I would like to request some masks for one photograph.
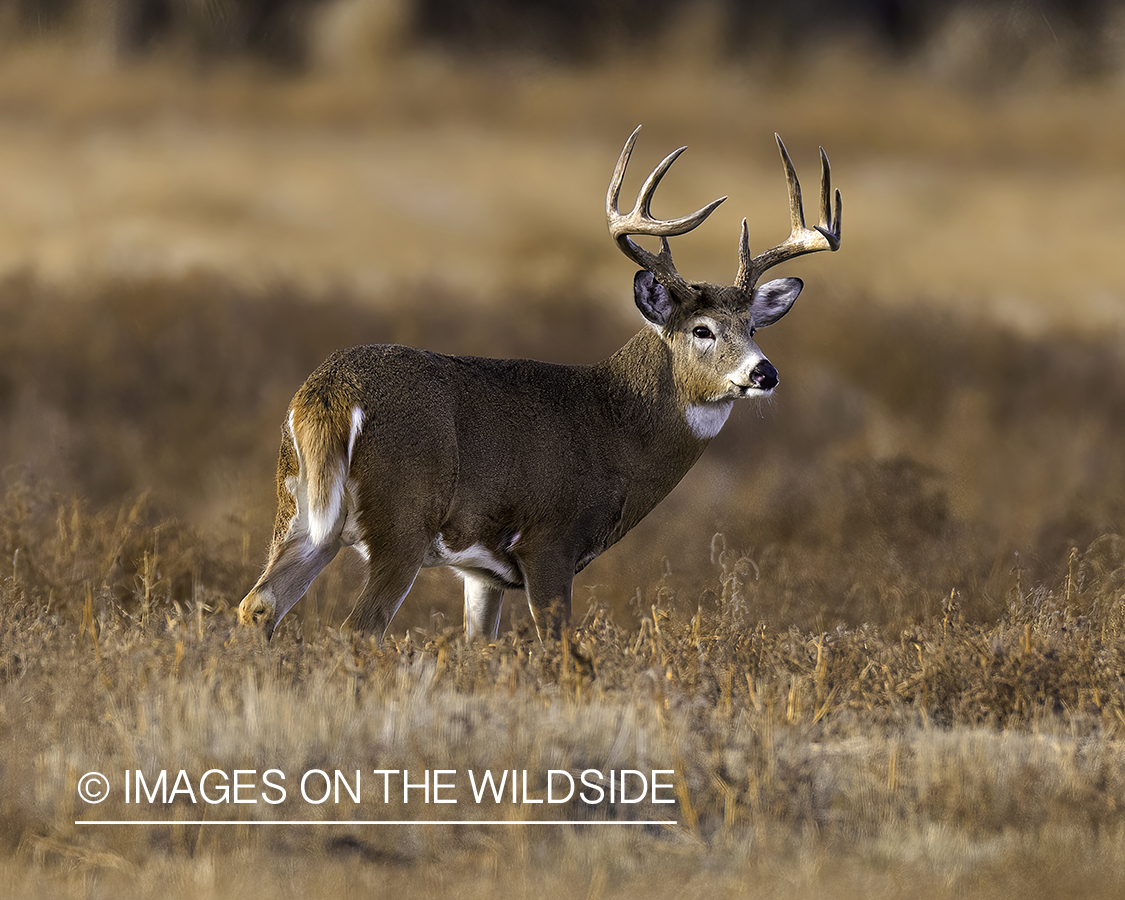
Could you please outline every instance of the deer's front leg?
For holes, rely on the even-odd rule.
[[[464,573],[464,616],[466,636],[470,640],[479,636],[494,639],[498,637],[503,597],[505,589],[503,585],[491,579]]]
[[[559,640],[563,628],[570,620],[574,564],[554,559],[547,560],[538,559],[526,561],[522,566],[530,611],[541,642],[551,637]]]

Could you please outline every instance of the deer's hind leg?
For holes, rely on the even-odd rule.
[[[353,509],[344,528],[345,542],[355,548],[366,561],[366,582],[342,627],[358,631],[373,633],[381,640],[397,610],[409,592],[422,566],[431,539],[423,524],[409,511],[396,510],[392,503],[372,503],[359,510]]]
[[[332,529],[319,542],[311,537],[308,525],[308,501],[306,483],[299,478],[298,457],[287,431],[280,450],[277,476],[279,505],[266,567],[255,585],[241,602],[239,608],[239,623],[265,628],[267,638],[271,636],[278,622],[302,597],[318,574],[337,554],[342,545],[339,529]]]

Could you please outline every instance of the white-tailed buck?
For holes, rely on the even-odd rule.
[[[497,636],[504,591],[523,588],[540,638],[558,630],[569,614],[573,576],[638,523],[681,480],[725,422],[736,399],[768,396],[778,383],[777,372],[753,341],[754,331],[774,323],[788,311],[804,285],[794,277],[756,285],[764,271],[797,255],[840,247],[841,194],[831,192],[829,163],[822,149],[821,222],[811,228],[805,225],[799,184],[785,146],[777,139],[787,179],[792,232],[785,242],[751,257],[746,220],[742,220],[738,269],[732,286],[688,281],[675,270],[667,239],[698,227],[725,197],[679,219],[657,220],[649,212],[654,191],[683,148],[665,157],[644,183],[630,213],[618,212],[618,195],[639,128],[625,142],[605,198],[609,231],[622,252],[643,269],[634,277],[634,299],[648,325],[609,358],[594,365],[559,365],[530,360],[455,357],[395,345],[368,345],[337,351],[299,388],[288,410],[277,469],[278,513],[265,571],[239,607],[239,621],[272,630],[342,547],[353,546],[366,562],[367,581],[345,625],[382,636],[422,567],[449,566],[463,577],[466,634]],[[654,235],[662,240],[658,254],[639,247],[630,235]]]

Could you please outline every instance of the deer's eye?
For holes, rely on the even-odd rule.
[[[692,332],[695,337],[706,340],[715,338],[711,329],[704,325],[699,325],[694,327]]]

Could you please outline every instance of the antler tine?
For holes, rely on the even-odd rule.
[[[821,215],[819,224],[824,227],[828,227],[831,222],[831,176],[830,165],[823,147],[819,147],[821,163],[821,184],[820,205]]]
[[[615,216],[619,215],[618,210],[619,195],[623,180],[625,171],[637,138],[641,129],[639,124],[627,140],[621,152],[613,173],[607,194],[606,203],[607,220],[610,224],[612,233],[612,223]]]
[[[830,164],[824,149],[819,147],[822,166],[821,191],[821,212],[820,223],[814,228],[819,232],[829,241],[831,251],[838,249],[840,242],[840,222],[842,207],[842,198],[839,190],[835,190],[835,215],[832,209],[831,173]]]
[[[748,226],[747,218],[743,218],[741,226],[739,245],[739,267],[733,285],[745,291],[749,291],[753,289],[756,278],[753,272],[753,258],[750,252]]]
[[[803,210],[802,194],[795,168],[780,135],[775,132],[775,139],[781,154],[786,174],[791,220],[791,236],[806,229]]]
[[[840,245],[840,225],[842,202],[840,191],[835,190],[835,210],[833,214],[830,166],[826,153],[820,148],[822,166],[821,181],[821,208],[820,223],[811,229],[805,223],[801,190],[794,166],[781,138],[775,134],[786,175],[791,219],[791,234],[785,241],[755,257],[750,258],[747,229],[744,222],[739,254],[740,262],[735,284],[744,290],[752,290],[760,276],[768,269],[796,256],[822,250],[836,251]]]
[[[727,197],[722,197],[691,214],[669,220],[655,219],[650,209],[655,190],[671,166],[687,147],[682,147],[669,154],[650,174],[642,186],[633,209],[627,214],[620,213],[618,207],[620,191],[627,165],[640,130],[639,125],[627,140],[617,163],[607,192],[606,207],[607,222],[611,236],[625,255],[639,265],[657,275],[661,281],[687,286],[673,264],[667,238],[683,234],[699,226]],[[657,255],[642,248],[631,239],[630,235],[648,235],[661,237],[661,251]]]

